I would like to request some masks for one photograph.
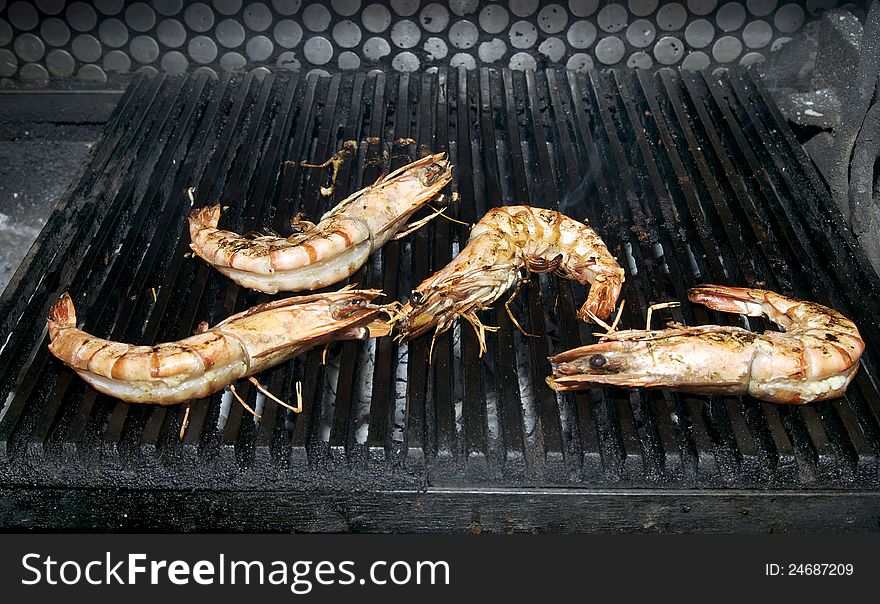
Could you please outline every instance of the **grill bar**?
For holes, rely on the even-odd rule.
[[[313,491],[489,487],[757,488],[807,492],[820,489],[868,490],[877,488],[880,427],[876,341],[880,328],[872,315],[880,284],[830,200],[829,194],[762,87],[748,72],[712,78],[669,71],[599,73],[439,70],[435,73],[241,77],[139,78],[123,97],[80,180],[71,187],[0,303],[9,312],[0,332],[0,485]],[[186,337],[202,319],[209,323],[274,297],[242,290],[187,253],[187,187],[196,186],[195,205],[225,204],[222,227],[245,232],[267,225],[284,234],[291,216],[301,211],[310,221],[388,169],[406,164],[425,151],[448,151],[456,167],[450,216],[472,224],[490,207],[525,202],[589,219],[628,271],[622,327],[641,327],[650,303],[686,299],[687,288],[706,281],[770,287],[833,305],[857,321],[869,344],[861,372],[844,398],[803,407],[782,407],[742,397],[701,397],[662,391],[595,390],[557,395],[544,385],[549,355],[594,340],[594,327],[575,320],[587,289],[546,275],[533,275],[510,307],[532,339],[516,330],[500,302],[483,319],[499,326],[482,358],[468,325],[458,325],[431,344],[429,335],[400,346],[390,339],[336,344],[313,351],[258,377],[275,395],[293,402],[296,382],[302,381],[306,409],[298,416],[278,407],[245,382],[237,390],[263,415],[259,422],[222,393],[189,404],[187,429],[179,438],[186,407],[129,406],[94,392],[47,353],[44,316],[59,293],[71,290],[84,328],[123,341],[146,343]],[[388,299],[404,299],[413,286],[449,261],[467,240],[468,228],[441,218],[375,254],[348,282],[385,289]],[[767,322],[711,312],[685,303],[656,320],[735,323],[763,330]],[[323,161],[351,139],[358,148],[340,170],[332,195],[323,197],[330,172],[301,168],[300,160]]]

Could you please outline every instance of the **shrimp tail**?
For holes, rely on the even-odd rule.
[[[189,213],[190,231],[196,231],[205,228],[216,228],[219,222],[221,207],[218,203],[212,206],[206,206],[194,209]]]
[[[606,319],[611,315],[614,310],[621,292],[623,279],[606,279],[602,277],[597,277],[590,288],[587,299],[578,313],[578,318],[583,321],[592,322],[591,313],[600,319]]]
[[[762,306],[768,302],[770,296],[783,300],[782,296],[765,290],[717,285],[703,284],[690,289],[687,296],[691,302],[701,304],[714,310],[751,316],[761,316],[767,313]],[[794,300],[788,304],[793,305]]]
[[[64,292],[57,302],[52,306],[47,320],[50,338],[54,339],[62,328],[76,327],[76,314],[73,302],[68,292]]]

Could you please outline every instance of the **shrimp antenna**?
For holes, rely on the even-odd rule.
[[[471,224],[454,218],[442,212],[447,208],[439,209],[431,204],[426,204],[437,213],[440,217],[444,218],[449,221],[455,223],[470,227]]]
[[[651,330],[651,322],[653,311],[665,308],[672,308],[680,306],[680,302],[676,301],[671,301],[673,302],[668,302],[653,304],[647,308],[646,326],[646,330],[649,331]]]
[[[301,405],[297,408],[281,400],[269,391],[254,377],[250,376],[248,379],[257,389],[259,391],[278,404],[290,410],[295,413],[301,412]]]
[[[186,408],[179,432],[179,440],[182,441],[186,433],[189,424],[189,420],[191,408],[191,406],[189,403]]]
[[[430,206],[434,211],[433,213],[426,217],[409,224],[407,229],[396,234],[392,239],[396,241],[406,236],[419,229],[438,216],[443,216],[448,218],[444,213],[447,208],[438,209]]]
[[[592,335],[601,336],[607,336],[613,334],[617,329],[617,327],[621,319],[626,300],[622,300],[612,323],[610,326],[599,318],[593,313],[591,311],[587,311],[588,316],[595,322],[606,329],[606,333],[595,333]]]
[[[256,419],[261,420],[261,415],[257,413],[240,397],[235,388],[234,384],[230,384],[229,387],[231,392],[238,402],[249,412],[253,415]]]

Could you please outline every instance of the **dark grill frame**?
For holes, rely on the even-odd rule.
[[[469,505],[498,511],[491,494],[527,507],[535,498],[569,519],[558,526],[524,517],[523,524],[537,528],[596,528],[595,521],[575,518],[577,497],[712,498],[714,489],[730,489],[724,504],[832,493],[858,505],[857,521],[876,529],[880,412],[874,344],[880,333],[871,309],[880,308],[880,283],[833,204],[827,189],[757,78],[747,71],[717,77],[671,71],[570,73],[442,70],[423,74],[348,73],[331,76],[139,77],[124,95],[80,179],[71,186],[0,301],[0,402],[0,490],[11,502],[69,500],[82,507],[89,492],[106,522],[117,500],[136,507],[136,493],[151,493],[170,507],[187,490],[199,501],[235,502],[280,496],[297,509],[325,499],[345,501],[347,528],[417,530],[419,514],[428,514],[421,528],[442,528],[443,505],[454,511],[448,526],[460,527]],[[291,399],[294,380],[302,379],[307,409],[294,421],[269,403],[258,425],[235,404],[219,429],[220,395],[193,402],[186,436],[176,439],[185,408],[126,405],[97,394],[47,353],[44,316],[60,292],[71,289],[82,327],[99,335],[140,344],[174,339],[268,298],[242,290],[197,259],[186,260],[186,187],[196,185],[196,205],[217,201],[230,207],[220,224],[243,233],[267,224],[281,232],[296,210],[312,219],[380,174],[383,145],[363,144],[371,136],[389,144],[392,169],[414,158],[419,146],[448,151],[456,167],[456,218],[473,223],[492,205],[529,203],[587,217],[627,270],[625,326],[643,326],[647,303],[685,298],[686,288],[703,281],[767,287],[831,305],[856,320],[868,344],[861,371],[844,399],[800,407],[785,407],[734,397],[700,397],[660,391],[597,390],[557,396],[543,384],[549,355],[590,340],[591,327],[573,318],[586,290],[545,275],[534,277],[514,307],[527,331],[547,335],[534,341],[515,330],[501,308],[486,313],[487,323],[501,325],[482,361],[464,325],[439,338],[428,366],[429,335],[410,342],[406,355],[390,339],[333,346],[330,366],[321,367],[319,349],[260,376],[271,391]],[[397,300],[448,260],[467,237],[467,228],[441,220],[376,254],[351,281],[383,290]],[[332,200],[318,197],[325,175],[283,161],[327,158],[350,138],[359,141],[357,158],[342,166]],[[166,518],[149,512],[139,519],[112,520],[122,527],[245,527],[230,519]],[[739,321],[686,303],[665,316],[687,324]],[[260,512],[258,527],[336,530],[340,526],[272,517]],[[90,526],[90,520],[46,515],[35,526]],[[374,517],[352,524],[358,504],[351,491],[363,491]],[[6,524],[22,522],[22,511],[10,502],[0,513]],[[436,501],[429,511],[404,513],[408,501]],[[829,499],[817,498],[814,510],[834,507]],[[253,401],[254,389],[242,383],[241,395]]]

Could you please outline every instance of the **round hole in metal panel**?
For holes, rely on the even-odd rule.
[[[653,61],[647,53],[643,51],[638,51],[631,54],[627,61],[627,67],[634,69],[650,69],[653,65]]]
[[[13,31],[11,26],[7,22],[0,18],[0,47],[8,45],[13,39]],[[62,24],[64,23],[57,19],[53,19],[52,21],[55,21]],[[56,45],[62,45],[60,44],[53,44]],[[68,35],[69,38],[69,32]]]
[[[370,37],[364,44],[362,48],[363,54],[368,60],[377,61],[391,53],[391,46],[385,39],[378,37]]]
[[[493,34],[499,34],[507,28],[510,19],[508,11],[502,6],[497,4],[492,4],[484,7],[481,11],[478,18],[480,26],[486,33]]]
[[[299,44],[303,36],[303,31],[300,25],[296,21],[290,20],[282,20],[278,22],[273,30],[273,35],[277,43],[284,48],[293,48]]]
[[[315,65],[323,65],[329,62],[333,56],[333,47],[329,40],[321,36],[315,36],[308,39],[304,46],[303,52],[306,59],[311,63]]]
[[[76,64],[74,58],[67,51],[59,49],[54,49],[47,54],[46,61],[46,66],[50,74],[57,77],[68,77],[74,74]]]
[[[391,15],[389,11],[385,6],[378,4],[371,4],[365,8],[361,14],[361,22],[365,29],[373,33],[380,33],[384,31],[390,26],[391,20]]]
[[[594,67],[594,62],[591,56],[586,53],[574,53],[568,60],[566,64],[566,68],[571,71],[580,72],[586,72]]]
[[[157,60],[159,56],[159,47],[155,40],[148,36],[144,35],[134,37],[129,45],[129,51],[133,59],[143,64],[151,63]]]
[[[25,33],[16,37],[14,44],[14,49],[17,55],[25,62],[36,62],[43,58],[45,51],[45,46],[42,40],[38,37],[29,33]]]
[[[512,46],[519,49],[529,48],[536,43],[538,35],[537,30],[533,24],[527,21],[516,21],[511,27],[509,31],[509,38]]]
[[[467,53],[456,53],[450,60],[450,66],[454,68],[464,68],[468,70],[472,70],[476,68],[476,61],[474,57]]]
[[[479,4],[479,0],[449,0],[449,5],[452,12],[459,16],[465,16],[476,12]]]
[[[698,16],[705,16],[712,12],[717,7],[717,0],[687,0],[687,6],[690,12]]]
[[[204,74],[209,76],[210,78],[215,80],[219,78],[218,74],[213,68],[206,66],[202,66],[197,68],[193,71],[193,74],[200,75]]]
[[[607,65],[613,65],[618,63],[624,58],[626,49],[624,42],[615,36],[609,36],[601,39],[596,45],[595,50],[597,59],[601,62]]]
[[[18,71],[18,60],[12,51],[5,48],[0,48],[0,77],[11,77]]]
[[[521,71],[533,71],[537,69],[537,63],[534,57],[530,53],[524,52],[519,52],[511,56],[509,63],[509,69]]]
[[[684,44],[676,36],[663,36],[656,44],[654,48],[654,56],[658,62],[667,65],[672,65],[678,62],[682,57],[684,53]]]
[[[271,56],[274,51],[274,46],[271,40],[267,37],[263,35],[258,35],[247,41],[246,48],[246,54],[252,61],[259,62],[267,60]],[[331,49],[331,57],[332,55],[332,47]]]
[[[643,17],[650,15],[657,9],[658,4],[658,0],[628,0],[628,6],[631,13],[636,16]]]
[[[138,2],[128,6],[125,10],[125,21],[129,27],[138,32],[146,32],[154,27],[156,19],[153,10],[146,4],[142,2]]]
[[[592,45],[596,39],[597,33],[596,27],[589,21],[585,20],[580,20],[573,23],[569,29],[566,36],[569,43],[573,48],[580,49],[586,48]]]
[[[331,6],[337,14],[348,17],[353,16],[360,8],[361,3],[360,0],[331,0]]]
[[[36,0],[37,9],[48,15],[58,15],[64,8],[65,4],[65,0]],[[3,2],[0,2],[0,11],[2,8]]]
[[[48,83],[49,75],[45,67],[37,63],[29,63],[22,66],[19,71],[19,78],[24,81],[31,83],[38,83],[43,84]]]
[[[697,19],[689,24],[685,31],[685,40],[692,48],[703,48],[713,42],[715,32],[714,27],[709,21],[704,19]]]
[[[666,31],[677,31],[684,27],[687,20],[687,11],[681,4],[675,3],[670,3],[661,7],[656,16],[656,21],[659,27]]]
[[[746,16],[745,8],[739,2],[728,2],[719,8],[716,14],[716,23],[721,30],[727,32],[731,32],[737,30],[744,24]]]
[[[446,43],[443,39],[436,37],[429,37],[424,43],[423,48],[429,60],[440,60],[445,58],[448,54],[448,47]]]
[[[392,67],[398,71],[408,73],[418,71],[420,64],[418,57],[414,54],[408,51],[399,53],[392,59]]]
[[[747,0],[747,8],[751,14],[757,17],[764,17],[769,15],[773,12],[777,5],[777,0]],[[808,7],[811,0],[807,0]]]
[[[128,42],[129,36],[128,29],[123,22],[115,18],[110,18],[102,21],[98,29],[98,34],[101,41],[106,45],[112,48],[119,48],[123,46]]]
[[[98,39],[91,35],[87,34],[80,34],[73,39],[71,46],[74,55],[80,62],[89,63],[96,61],[100,58],[102,51],[102,47]]]
[[[562,32],[565,28],[568,22],[568,13],[564,8],[557,4],[551,4],[543,7],[538,14],[537,20],[539,28],[544,32],[548,34],[556,34]]]
[[[79,68],[76,76],[78,80],[91,82],[102,83],[107,82],[107,77],[105,72],[99,65],[89,64]]]
[[[712,55],[718,63],[726,63],[734,61],[739,57],[742,51],[742,42],[737,38],[733,36],[723,36],[716,41],[712,48]]]
[[[326,30],[331,20],[331,16],[327,8],[320,4],[309,4],[303,11],[302,18],[302,22],[305,27],[311,31],[316,32],[322,32]]]
[[[214,36],[219,44],[227,48],[236,48],[243,44],[246,36],[245,28],[236,20],[232,19],[225,19],[218,23],[214,31]]]
[[[209,37],[200,35],[192,38],[188,43],[187,52],[190,58],[197,63],[206,64],[213,62],[218,57],[218,49],[216,43]]]
[[[771,42],[773,35],[773,31],[771,26],[766,21],[756,20],[747,24],[743,30],[742,37],[745,44],[750,48],[763,48]]]
[[[189,63],[186,57],[181,52],[175,51],[170,51],[163,56],[161,60],[161,66],[164,71],[170,74],[179,74],[183,73],[187,70]]]
[[[417,11],[420,4],[419,0],[391,0],[392,7],[397,14],[404,17],[408,17],[414,15]]]
[[[700,71],[708,68],[711,63],[711,59],[707,54],[701,51],[694,51],[689,53],[682,62],[681,67],[683,70],[690,71]]]
[[[103,60],[103,66],[106,71],[122,74],[129,73],[131,69],[132,62],[128,55],[124,52],[120,50],[114,50],[105,54]]]
[[[503,58],[507,51],[507,45],[499,38],[493,38],[492,40],[483,42],[479,45],[477,53],[481,61],[485,63],[493,63]]]
[[[212,0],[212,4],[215,10],[220,14],[226,16],[231,16],[237,13],[242,8],[242,0]]]
[[[793,33],[799,29],[805,20],[805,15],[803,9],[797,4],[790,3],[779,8],[776,12],[774,18],[774,24],[782,33]]]
[[[533,14],[539,6],[539,0],[510,0],[509,7],[511,12],[518,17],[527,17]]]
[[[55,18],[50,18],[45,20],[41,23],[40,30],[41,38],[48,44],[52,46],[63,46],[67,44],[70,39],[71,33],[67,25],[61,19]],[[0,19],[0,46],[4,45],[2,31],[2,26],[4,22]]]
[[[404,49],[412,48],[417,45],[421,37],[421,31],[417,24],[411,20],[402,20],[395,23],[391,30],[391,41],[398,47]]]
[[[153,0],[152,4],[154,9],[160,14],[164,16],[173,16],[179,13],[183,5],[183,0]]]
[[[541,42],[541,43],[538,47],[538,52],[545,56],[552,62],[559,62],[565,54],[566,50],[566,45],[562,40],[556,37],[550,37]]]
[[[644,48],[650,46],[656,38],[656,30],[653,24],[649,21],[645,19],[637,19],[630,24],[627,29],[626,34],[627,41],[633,46],[637,48]]]
[[[442,31],[448,26],[450,19],[449,11],[442,5],[436,2],[434,2],[425,6],[421,11],[419,15],[419,20],[423,28],[427,31],[433,33],[437,33]]]
[[[179,21],[172,19],[165,19],[159,23],[156,30],[156,34],[159,41],[164,45],[170,48],[177,48],[181,46],[185,43],[187,37],[185,28]]]
[[[22,1],[16,1],[8,6],[6,16],[12,25],[16,28],[23,31],[28,31],[35,28],[39,22],[39,16],[36,9],[30,3]]]
[[[124,4],[124,0],[93,0],[94,7],[103,14],[110,16],[114,16],[120,13]]]
[[[753,65],[763,63],[767,60],[763,53],[753,51],[745,54],[740,60],[740,65],[746,67]]]
[[[621,31],[626,27],[628,20],[628,15],[625,8],[619,4],[612,3],[605,6],[600,10],[597,19],[600,28],[604,31],[611,33],[615,33]]]
[[[449,34],[449,39],[453,46],[460,49],[469,49],[476,45],[479,35],[479,31],[475,25],[470,21],[466,20],[459,20],[450,27]]]
[[[354,48],[359,44],[362,38],[362,33],[360,27],[351,20],[344,20],[339,22],[333,27],[332,34],[334,40],[341,48]]]
[[[349,51],[345,51],[339,54],[337,62],[339,69],[344,70],[355,70],[359,68],[361,63],[360,58],[353,52]]]
[[[285,51],[280,53],[276,59],[276,68],[294,72],[299,72],[301,69],[301,62],[296,58],[296,54],[292,51]]]
[[[228,52],[221,56],[220,65],[222,69],[229,72],[238,71],[242,71],[245,67],[247,63],[247,60],[244,56],[237,52]]]
[[[87,32],[93,29],[97,22],[97,16],[95,11],[90,5],[83,2],[74,2],[68,6],[65,13],[66,21],[70,27],[79,32]]]
[[[250,30],[257,32],[262,32],[271,27],[273,18],[272,13],[268,6],[262,3],[249,3],[243,9],[242,17],[245,24]]]
[[[301,0],[272,0],[272,6],[278,13],[284,16],[289,16],[295,14],[300,8],[301,4]]]
[[[215,19],[214,14],[210,7],[206,4],[200,2],[189,5],[184,12],[184,21],[189,28],[198,33],[204,33],[208,31],[213,27]]]

